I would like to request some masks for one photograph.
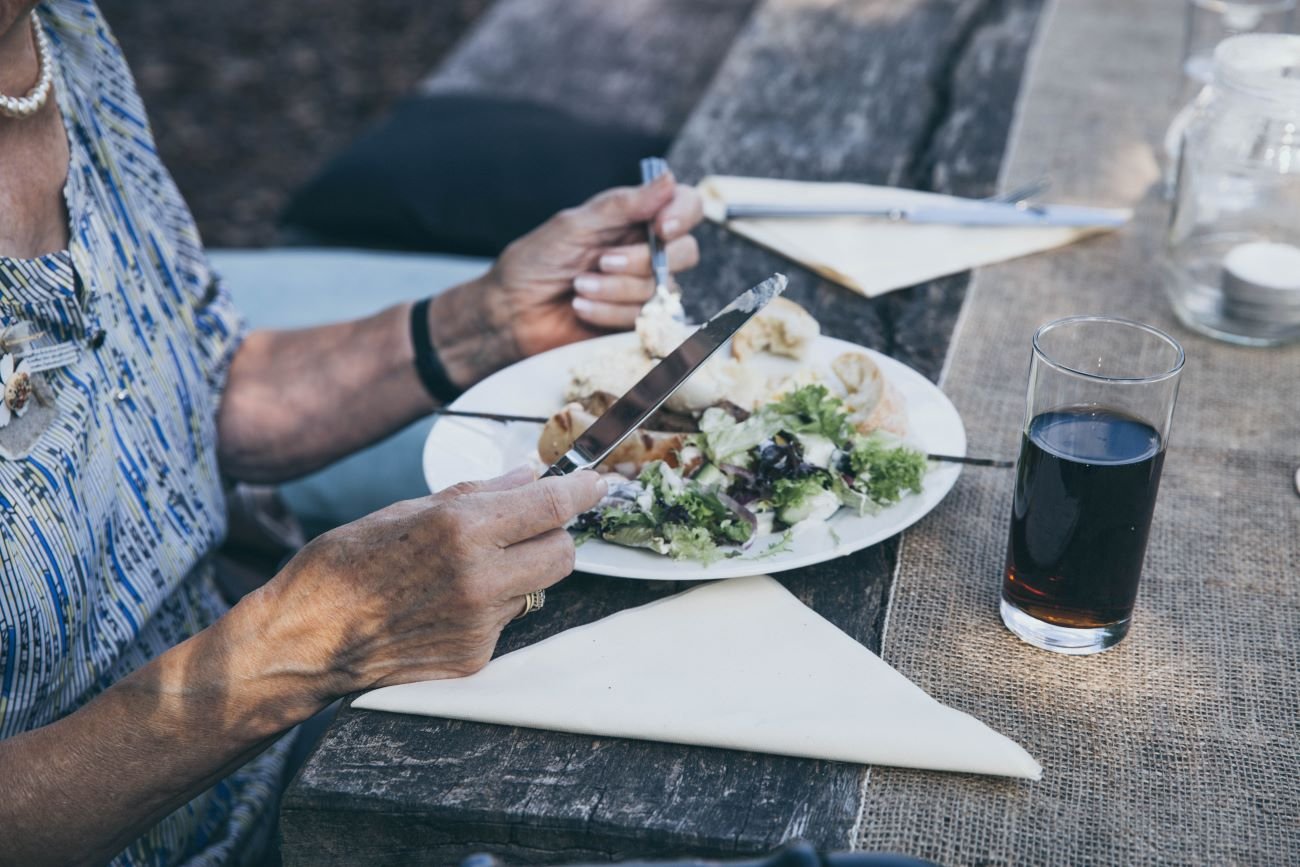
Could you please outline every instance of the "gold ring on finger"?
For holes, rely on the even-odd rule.
[[[535,611],[539,611],[545,606],[546,590],[536,590],[528,593],[524,595],[524,609],[513,619],[518,620]]]

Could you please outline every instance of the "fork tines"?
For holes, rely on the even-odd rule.
[[[651,182],[666,173],[669,169],[668,163],[663,158],[657,157],[649,157],[641,159],[640,166],[643,185]]]

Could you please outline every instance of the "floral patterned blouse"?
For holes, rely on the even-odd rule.
[[[92,0],[45,0],[37,10],[56,56],[55,86],[72,156],[64,194],[72,238],[67,250],[30,260],[0,258],[0,350],[6,390],[29,384],[0,430],[0,739],[50,723],[73,711],[126,674],[215,621],[227,610],[213,579],[211,556],[226,532],[225,504],[215,451],[216,414],[228,364],[242,336],[242,321],[209,269],[193,219],[157,153],[144,110],[122,52]],[[283,740],[171,815],[117,856],[116,864],[228,864],[248,858],[278,791],[288,744]],[[20,359],[57,346],[73,361],[26,377]]]

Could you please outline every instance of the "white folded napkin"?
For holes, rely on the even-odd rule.
[[[876,656],[802,603],[771,577],[757,576],[716,582],[558,634],[542,642],[497,658],[479,673],[463,679],[423,682],[379,689],[357,698],[354,707],[605,736],[614,736],[852,762],[1040,779],[1041,767],[1023,748],[969,716],[938,703]]]
[[[724,219],[726,204],[769,203],[812,205],[860,205],[867,207],[942,205],[968,201],[940,194],[853,183],[824,183],[730,176],[709,176],[697,185],[704,199],[706,216],[744,237],[800,263],[824,277],[870,297],[960,271],[1064,245],[1107,229],[1056,227],[983,227],[898,223],[860,217]]]

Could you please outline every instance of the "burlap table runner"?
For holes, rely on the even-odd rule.
[[[996,609],[1008,525],[1012,476],[1006,471],[969,469],[939,509],[904,539],[883,648],[885,658],[933,696],[975,716],[1023,744],[1045,767],[1041,783],[874,768],[867,777],[857,838],[863,848],[913,852],[945,864],[1298,863],[1300,852],[1300,505],[1290,477],[1300,461],[1300,349],[1254,350],[1235,348],[1193,335],[1174,321],[1159,284],[1158,262],[1169,211],[1153,189],[1158,177],[1156,146],[1172,113],[1181,35],[1181,4],[1175,0],[1058,0],[1047,10],[1026,82],[1004,174],[1009,185],[1045,175],[1054,179],[1053,197],[1117,206],[1140,202],[1137,223],[1126,231],[1043,256],[981,270],[973,281],[942,382],[968,424],[972,453],[1014,455],[1022,420],[1030,338],[1036,326],[1055,317],[1082,312],[1111,312],[1167,328],[1183,342],[1188,356],[1132,633],[1120,647],[1099,656],[1069,659],[1021,644],[1002,627]]]

